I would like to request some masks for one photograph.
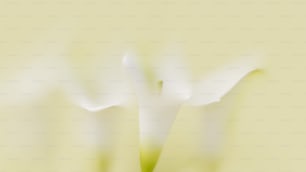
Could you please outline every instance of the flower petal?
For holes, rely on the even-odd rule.
[[[162,87],[162,93],[163,95],[172,97],[180,100],[184,100],[188,99],[191,95],[191,87],[190,80],[187,69],[186,63],[183,63],[182,59],[175,57],[171,56],[164,59],[167,59],[163,61],[157,71],[159,77],[163,84]]]
[[[152,171],[157,163],[163,146],[165,142],[168,137],[169,132],[176,117],[176,115],[182,102],[170,96],[171,92],[169,91],[171,83],[166,82],[166,86],[169,94],[156,94],[152,94],[149,89],[145,79],[144,75],[136,61],[130,56],[126,56],[123,61],[124,64],[127,70],[135,84],[136,95],[138,96],[139,112],[139,125],[140,131],[141,153],[141,162],[143,171]]]
[[[204,105],[220,101],[222,97],[228,93],[240,80],[253,71],[257,70],[259,65],[255,58],[250,57],[229,65],[222,70],[211,75],[201,80],[194,85],[192,96],[187,103],[195,106]]]
[[[130,53],[127,53],[123,58],[122,62],[123,66],[126,70],[129,76],[131,77],[136,94],[137,95],[139,99],[146,100],[149,95],[148,85],[144,73],[140,67],[134,55]]]
[[[180,106],[180,101],[170,98],[166,95],[154,94],[151,93],[147,86],[144,75],[136,61],[132,56],[125,56],[123,62],[129,73],[133,81],[136,88],[136,95],[138,96],[140,125],[140,136],[142,140],[153,142],[159,146],[163,145],[167,137],[169,131],[175,118],[175,116]]]

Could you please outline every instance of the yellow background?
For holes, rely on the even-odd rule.
[[[158,54],[174,46],[180,51],[196,77],[245,55],[254,54],[263,57],[263,71],[246,78],[242,84],[238,86],[244,92],[236,106],[234,122],[231,127],[225,155],[220,171],[229,172],[263,172],[280,171],[284,172],[301,171],[305,169],[306,149],[306,118],[305,93],[306,83],[305,77],[306,69],[306,1],[298,0],[169,0],[162,1],[134,0],[8,0],[0,0],[0,78],[4,81],[20,71],[21,66],[45,53],[51,52],[58,48],[64,47],[64,58],[74,67],[74,71],[88,90],[94,94],[97,88],[87,83],[85,79],[92,76],[91,66],[101,62],[100,58],[113,58],[120,59],[126,50],[135,50],[148,66],[158,61]],[[38,118],[40,113],[51,116],[50,128],[61,131],[70,130],[69,121],[74,118],[83,119],[85,114],[56,109],[54,103],[67,103],[56,90],[39,103],[50,106],[49,110],[41,112],[37,109],[31,110],[31,106],[9,109],[1,108],[0,161],[0,169],[7,172],[20,171],[71,171],[75,169],[86,172],[95,170],[95,163],[78,158],[92,153],[88,149],[82,150],[71,147],[73,140],[60,135],[52,130],[50,136],[45,136],[56,146],[47,148],[38,146],[31,149],[14,147],[11,143],[19,142],[9,136],[8,126],[19,126],[23,124],[20,119]],[[188,135],[186,128],[190,128],[192,120],[196,120],[196,116],[185,115],[179,117],[175,127],[177,131],[181,131],[181,136],[172,133],[157,167],[155,171],[177,171],[188,166],[189,170],[196,169],[200,162],[182,158],[189,151],[184,148],[193,144],[181,138]],[[139,171],[137,142],[130,143],[131,138],[137,139],[137,135],[124,133],[121,144],[129,143],[117,152],[118,157],[113,171]],[[137,121],[135,115],[125,121],[132,134],[137,130]],[[185,107],[181,112],[191,113],[192,109]],[[61,154],[72,155],[67,159],[61,159]],[[17,138],[22,137],[23,129],[16,130],[21,133]],[[40,158],[31,158],[35,155]],[[81,111],[74,107],[77,112]]]

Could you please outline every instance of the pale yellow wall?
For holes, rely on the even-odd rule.
[[[220,170],[226,172],[268,172],[277,171],[288,172],[305,170],[306,146],[306,118],[305,93],[306,83],[305,77],[306,69],[306,1],[298,0],[173,0],[162,1],[118,0],[113,1],[97,0],[0,0],[0,77],[3,82],[21,71],[20,67],[32,60],[40,53],[46,56],[62,48],[64,52],[63,56],[71,66],[75,66],[74,71],[91,95],[94,95],[98,88],[86,82],[87,77],[96,77],[90,66],[103,62],[104,58],[116,58],[115,62],[119,62],[126,49],[136,51],[147,66],[159,61],[159,54],[172,48],[178,49],[189,65],[195,78],[207,72],[212,68],[216,68],[245,55],[253,54],[263,57],[263,70],[248,77],[238,86],[241,93],[235,106],[233,120],[228,130],[229,134],[223,164]],[[86,118],[81,110],[76,107],[68,110],[57,109],[53,102],[70,104],[60,92],[54,91],[35,104],[49,105],[51,108],[42,112],[38,109],[31,109],[31,105],[12,109],[2,108],[0,122],[0,144],[10,146],[0,146],[0,171],[15,172],[27,169],[34,172],[43,171],[63,171],[68,172],[75,168],[85,172],[95,171],[95,162],[76,158],[87,154],[94,157],[90,149],[79,149],[71,147],[75,139],[58,135],[56,131],[73,130],[75,126],[68,121]],[[201,162],[197,160],[186,160],[194,149],[181,149],[195,144],[187,138],[192,138],[186,129],[200,118],[192,108],[184,107],[181,112],[156,170],[157,172],[176,171],[181,168],[197,169]],[[118,157],[113,171],[138,171],[138,155],[137,142],[131,140],[137,140],[137,127],[136,112],[129,112],[133,114],[125,120],[125,128],[130,128],[120,140],[129,140],[127,145],[122,141],[116,153]],[[31,119],[49,121],[49,134],[46,139],[57,146],[45,148],[43,143],[31,149],[17,148],[11,143],[16,143],[24,131],[22,125],[28,124],[20,119],[26,120]],[[65,153],[74,155],[69,161],[61,160],[61,154]],[[16,137],[11,135],[12,130],[18,133]],[[29,128],[28,132],[35,131],[40,129]],[[36,155],[41,160],[30,159]],[[180,130],[181,135],[177,136]]]

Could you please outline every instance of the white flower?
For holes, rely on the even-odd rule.
[[[42,53],[37,53],[38,57],[24,64],[25,68],[21,72],[17,72],[2,80],[0,102],[3,107],[13,107],[11,112],[7,113],[7,118],[12,119],[4,126],[10,130],[16,131],[15,135],[3,135],[2,139],[12,148],[30,145],[34,152],[42,156],[45,151],[52,151],[54,163],[64,170],[66,166],[87,169],[85,156],[80,163],[66,164],[60,161],[62,156],[83,157],[83,152],[74,152],[74,146],[84,147],[85,152],[102,152],[106,157],[106,161],[111,161],[109,156],[113,153],[109,148],[115,144],[114,134],[119,126],[117,120],[124,115],[124,111],[116,111],[115,108],[123,109],[133,107],[133,92],[138,98],[141,157],[143,171],[152,171],[154,168],[174,122],[177,114],[182,106],[188,105],[201,107],[218,101],[234,87],[237,82],[257,67],[255,63],[248,61],[240,62],[202,79],[198,82],[192,82],[185,64],[176,57],[166,58],[155,71],[156,81],[152,87],[140,66],[130,53],[123,58],[123,68],[120,60],[110,63],[109,59],[104,62],[100,61],[101,68],[93,70],[91,74],[95,82],[96,94],[92,96],[73,68],[72,64],[66,61],[67,38],[59,40],[55,47],[50,46],[49,50],[34,46],[34,52],[41,49]],[[215,154],[219,152],[220,137],[216,137],[215,131],[223,130],[222,116],[213,116],[213,120],[207,123],[207,132],[202,133],[204,139],[210,141],[203,144],[205,153]],[[35,105],[48,105],[48,109],[42,113],[35,109]],[[132,91],[126,78],[125,71],[127,71],[133,82],[134,90]],[[33,110],[29,111],[14,109],[20,105]],[[19,120],[19,118],[26,119],[28,117],[36,120]],[[10,148],[6,155],[14,154]],[[68,133],[65,137],[57,132]],[[56,146],[56,150],[47,146],[50,145]],[[34,134],[37,132],[45,132],[48,134]],[[25,154],[29,157],[33,154]],[[68,110],[64,109],[67,104]]]
[[[127,54],[123,59],[123,63],[130,75],[134,83],[135,91],[138,97],[139,109],[139,116],[140,138],[142,149],[142,166],[150,166],[148,167],[144,167],[143,171],[152,171],[158,160],[160,153],[169,133],[178,112],[182,105],[200,106],[201,107],[215,102],[219,102],[241,79],[251,72],[257,69],[257,64],[250,58],[244,60],[230,65],[222,70],[204,78],[197,82],[193,83],[187,73],[187,67],[175,57],[167,58],[166,62],[162,63],[156,72],[158,79],[155,84],[161,87],[154,90],[151,90],[144,72],[131,54]],[[203,137],[209,137],[209,143],[205,143],[206,149],[212,152],[218,152],[219,146],[214,149],[214,146],[220,144],[219,142],[220,138],[213,136],[216,130],[218,132],[222,126],[222,119],[217,119],[207,124],[208,130],[204,132]]]
[[[40,53],[36,51],[41,49],[34,46],[32,51],[27,49],[28,53],[20,54],[23,56],[37,56],[20,65],[15,67],[6,78],[1,78],[1,92],[0,101],[1,111],[8,121],[2,120],[2,126],[7,129],[1,137],[1,144],[8,144],[8,151],[1,152],[8,162],[10,157],[14,156],[15,149],[29,153],[21,153],[25,162],[36,157],[48,160],[43,162],[49,165],[55,164],[57,168],[63,169],[75,166],[78,170],[87,171],[91,168],[96,168],[97,163],[95,161],[100,161],[99,157],[103,157],[101,161],[112,161],[113,147],[118,141],[114,133],[118,132],[122,115],[131,95],[120,70],[122,71],[121,61],[119,61],[117,66],[112,63],[107,62],[96,64],[103,67],[94,70],[95,87],[99,89],[93,97],[73,69],[73,64],[66,61],[65,52],[67,49],[65,41],[58,41],[63,44],[56,44],[48,50],[42,48]],[[70,159],[73,164],[65,163],[60,159]],[[97,157],[97,160],[88,163],[88,159],[92,159]],[[45,152],[51,152],[51,154],[45,154]],[[32,167],[37,167],[34,163]]]

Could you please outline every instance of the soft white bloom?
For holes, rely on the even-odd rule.
[[[138,97],[139,109],[139,115],[140,139],[142,148],[145,154],[151,154],[149,149],[153,149],[151,153],[156,155],[142,155],[143,163],[148,163],[151,167],[143,171],[152,171],[158,159],[160,153],[169,133],[173,123],[179,110],[182,105],[187,105],[203,107],[204,106],[215,102],[219,102],[241,79],[251,72],[257,69],[258,65],[252,58],[246,58],[236,63],[228,65],[227,67],[204,78],[197,82],[191,82],[191,78],[187,73],[187,67],[176,58],[172,57],[168,58],[165,62],[161,64],[156,72],[159,81],[155,83],[156,85],[160,84],[160,87],[155,90],[150,89],[150,87],[143,71],[134,57],[130,53],[124,57],[123,63],[127,70],[130,74],[135,86],[135,91]],[[218,134],[223,127],[224,117],[215,115],[209,121],[210,122],[205,123],[206,131],[204,131],[203,136],[208,142],[204,143],[204,153],[210,153],[214,154],[220,150],[221,139]]]
[[[28,116],[36,119],[31,121],[14,120],[4,125],[10,130],[14,130],[18,132],[14,137],[3,135],[1,140],[6,140],[8,145],[33,145],[32,149],[40,149],[44,152],[49,150],[48,144],[55,144],[58,149],[52,158],[59,167],[70,166],[60,161],[63,156],[75,156],[71,154],[58,152],[73,151],[73,146],[83,146],[87,150],[93,150],[106,155],[107,162],[111,158],[107,156],[112,153],[109,149],[115,143],[114,134],[119,126],[117,120],[124,115],[123,111],[113,111],[114,108],[119,108],[133,107],[133,97],[135,92],[138,100],[139,123],[142,167],[143,171],[155,169],[154,168],[174,122],[177,114],[182,106],[188,105],[201,107],[219,101],[245,76],[257,68],[257,64],[248,59],[228,66],[222,70],[205,77],[197,82],[193,82],[184,63],[177,57],[165,58],[154,72],[157,79],[153,86],[149,84],[148,79],[133,55],[127,54],[123,59],[123,67],[120,60],[111,63],[107,60],[101,63],[102,67],[92,72],[98,94],[94,96],[88,93],[88,89],[83,84],[70,63],[65,60],[68,38],[63,39],[49,49],[42,49],[42,53],[37,53],[37,57],[24,64],[23,72],[17,72],[2,80],[0,102],[2,107],[11,107],[23,105],[27,108],[46,103],[52,108],[46,112],[43,117],[34,107],[33,114],[25,112],[23,119]],[[203,133],[204,143],[204,153],[217,154],[220,148],[221,137],[215,133],[223,129],[224,116],[211,114],[212,119],[205,124],[206,129]],[[67,110],[63,107],[58,107],[54,101],[47,102],[46,97],[58,94],[62,95],[54,99],[63,99],[59,104],[66,104],[72,110]],[[38,131],[43,131],[51,132],[55,138],[49,143],[48,136],[41,134],[32,134]],[[71,133],[64,138],[56,135],[56,127],[61,127],[59,131]],[[132,79],[134,90],[131,89],[126,77],[126,70]],[[17,118],[21,116],[18,109],[11,114],[17,114]],[[49,122],[47,115],[58,120]],[[34,51],[41,48],[34,47]],[[83,153],[76,153],[79,157]],[[81,163],[75,163],[79,167]]]
[[[99,163],[107,165],[104,161],[110,162],[114,151],[112,148],[118,141],[115,134],[118,133],[122,116],[125,111],[123,110],[130,101],[131,94],[125,81],[120,61],[115,65],[106,62],[98,65],[103,67],[97,69],[95,75],[95,86],[99,88],[98,93],[95,97],[90,95],[87,88],[83,86],[81,81],[72,69],[73,65],[65,60],[65,41],[62,41],[63,44],[57,44],[49,50],[42,53],[30,52],[29,55],[36,56],[19,66],[20,70],[1,79],[0,89],[1,87],[0,105],[4,116],[7,116],[8,122],[2,121],[2,125],[5,129],[1,136],[2,144],[8,145],[8,151],[2,152],[4,157],[15,157],[15,149],[22,151],[27,150],[28,153],[22,153],[25,161],[29,161],[33,157],[38,156],[48,161],[44,161],[48,169],[54,165],[59,169],[63,169],[74,166],[79,169],[94,168]],[[76,162],[73,164],[65,163],[60,159],[72,159],[68,162]],[[12,162],[9,158],[4,161]],[[94,158],[98,158],[95,160],[87,161]],[[43,152],[51,152],[49,155]],[[8,164],[9,168],[14,168]]]

